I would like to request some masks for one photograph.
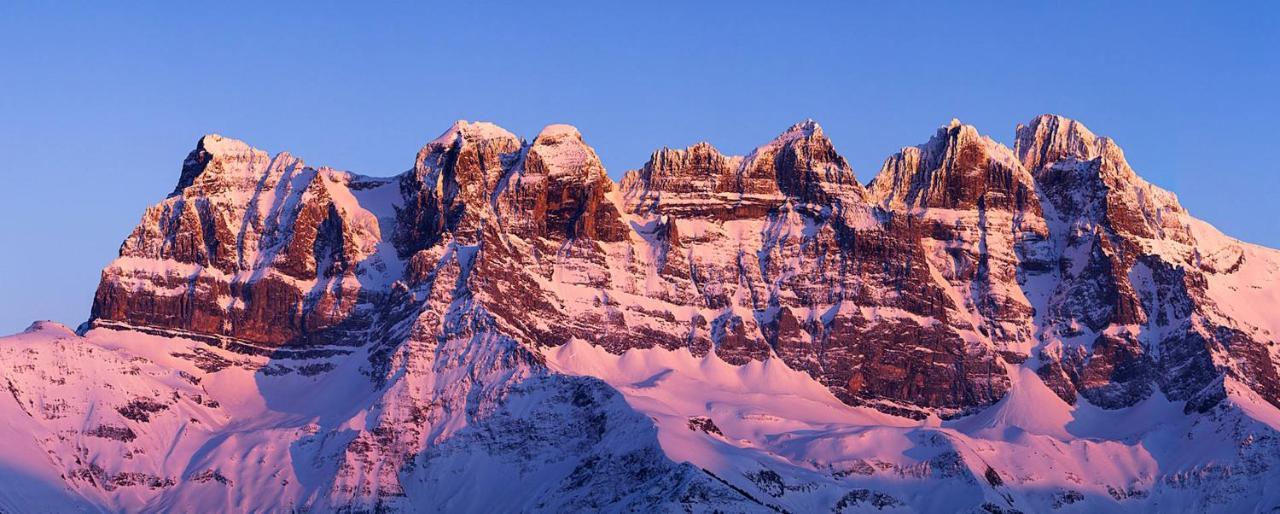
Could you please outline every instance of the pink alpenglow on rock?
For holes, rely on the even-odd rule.
[[[1171,193],[1140,179],[1117,144],[1062,116],[1042,115],[1017,128],[1012,150],[956,119],[890,157],[865,187],[816,122],[806,119],[744,156],[725,155],[707,143],[655,151],[645,165],[612,182],[588,140],[572,125],[550,125],[528,140],[489,123],[460,121],[421,148],[404,173],[383,179],[308,164],[287,153],[272,155],[222,135],[203,136],[183,163],[175,191],[148,210],[102,274],[89,320],[76,331],[46,320],[0,340],[0,438],[14,443],[0,449],[0,512],[80,511],[333,512],[1250,512],[1280,506],[1280,403],[1280,252],[1232,239],[1186,212]]]

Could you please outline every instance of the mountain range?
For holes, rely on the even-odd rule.
[[[410,170],[385,179],[312,165],[288,153],[273,155],[222,135],[204,135],[184,161],[173,193],[148,209],[101,276],[89,320],[75,329],[45,321],[0,340],[0,439],[0,512],[1027,512],[1269,512],[1280,507],[1280,251],[1237,241],[1188,213],[1173,194],[1139,178],[1116,143],[1061,115],[1042,115],[1016,128],[1012,149],[953,119],[921,144],[900,149],[865,186],[815,121],[802,121],[745,156],[724,155],[708,143],[659,150],[616,183],[575,127],[551,124],[529,142],[491,123],[459,121],[419,150]]]

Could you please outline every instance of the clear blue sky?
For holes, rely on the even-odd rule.
[[[357,3],[237,4],[113,3],[4,2],[0,12],[0,333],[19,331],[35,318],[51,318],[74,326],[87,318],[100,269],[110,261],[146,206],[163,198],[177,181],[181,162],[201,134],[216,131],[273,152],[287,150],[309,161],[372,175],[391,175],[410,167],[416,150],[459,118],[494,121],[527,138],[553,121],[577,124],[614,176],[642,164],[653,149],[707,140],[727,152],[744,153],[800,119],[817,118],[865,183],[893,150],[922,141],[954,116],[1009,145],[1016,124],[1048,111],[1073,117],[1122,144],[1139,174],[1178,194],[1192,213],[1245,240],[1280,248],[1280,127],[1280,4],[1270,2],[1190,5],[1120,2],[978,2],[900,5],[905,3],[678,2],[629,6],[587,7],[558,2],[504,3],[482,2],[364,7]]]

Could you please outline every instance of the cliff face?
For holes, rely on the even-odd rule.
[[[1097,404],[1113,408],[1135,404],[1158,388],[1171,398],[1188,401],[1187,409],[1209,409],[1223,398],[1221,382],[1224,375],[1248,384],[1276,405],[1276,380],[1274,316],[1248,315],[1240,298],[1226,292],[1246,281],[1254,291],[1273,278],[1274,252],[1227,240],[1205,223],[1190,217],[1171,193],[1145,182],[1130,168],[1121,149],[1109,139],[1095,136],[1079,123],[1048,114],[1018,128],[1016,150],[1025,167],[1033,171],[1050,211],[1059,262],[1041,329],[1047,342],[1040,350],[1044,363],[1038,372],[1064,400],[1073,401],[1077,392]]]
[[[382,241],[381,221],[362,204],[377,203],[375,196],[384,194],[389,182],[323,168],[312,168],[285,152],[273,158],[238,141],[214,135],[203,137],[184,163],[180,183],[168,199],[146,210],[139,224],[121,246],[120,257],[104,270],[91,315],[94,322],[176,330],[204,336],[227,336],[247,352],[283,345],[341,343],[344,326],[368,323],[354,308],[367,294],[366,282],[380,280],[389,265],[378,251]]]
[[[161,363],[128,394],[167,399],[149,412],[168,426],[101,417],[113,408],[75,410],[102,433],[178,440],[184,417],[206,423],[208,451],[164,449],[193,460],[181,470],[143,465],[159,482],[149,503],[215,497],[233,507],[235,494],[163,485],[232,476],[218,462],[249,442],[215,442],[223,430],[264,431],[294,443],[263,459],[282,462],[283,494],[295,507],[392,509],[427,501],[464,510],[550,510],[617,506],[743,510],[904,504],[904,498],[840,481],[883,472],[990,489],[977,497],[1043,507],[1119,487],[1108,502],[1129,498],[1134,479],[1151,495],[1160,481],[1203,480],[1203,462],[1163,465],[1037,499],[1002,490],[965,448],[990,443],[997,428],[1015,427],[1068,445],[1082,458],[1055,471],[1025,470],[1027,476],[1107,474],[1087,463],[1090,451],[1138,461],[1130,434],[1097,444],[1088,422],[1044,426],[1061,411],[1116,420],[1159,405],[1235,427],[1237,437],[1276,437],[1261,411],[1280,406],[1277,341],[1280,252],[1231,240],[1187,213],[1172,194],[1138,178],[1115,143],[1071,120],[1046,114],[1018,127],[1013,150],[954,120],[922,144],[893,154],[865,189],[816,122],[800,122],[745,156],[726,156],[707,143],[656,151],[642,168],[611,181],[594,151],[574,127],[552,124],[528,142],[492,124],[459,122],[420,149],[411,169],[391,179],[307,166],[289,153],[270,156],[236,140],[206,135],[187,158],[173,194],[148,210],[103,275],[82,340]],[[458,503],[441,493],[454,475],[495,484],[534,474],[548,481],[506,503]],[[749,396],[711,400],[686,413],[663,377],[694,374],[700,386]],[[859,412],[856,425],[880,434],[856,444],[828,418],[786,410],[784,397],[816,402],[822,412]],[[59,472],[87,474],[110,506],[136,508],[100,486],[137,462],[84,467],[87,457]],[[601,494],[605,479],[650,484],[664,495]],[[343,400],[292,408],[292,397],[309,383]],[[246,387],[263,396],[265,408],[209,406],[210,395],[225,405]],[[179,341],[160,356],[114,340]],[[890,462],[877,445],[914,447],[916,461]],[[494,469],[476,476],[465,459],[478,447]],[[28,415],[44,397],[11,385]],[[171,395],[167,366],[195,379]],[[773,419],[805,420],[781,439]],[[1257,458],[1252,452],[1233,468],[1243,478]],[[1025,459],[1043,447],[999,450]],[[1022,410],[1038,402],[1051,406],[1029,418]],[[738,408],[736,428],[718,404]],[[763,450],[790,460],[767,465]],[[112,439],[128,451],[149,447]],[[560,502],[535,503],[540,493]]]
[[[685,348],[738,364],[776,356],[816,378],[845,402],[913,416],[960,414],[998,401],[1009,388],[1009,367],[1029,360],[1065,401],[1079,393],[1108,408],[1132,405],[1158,386],[1172,397],[1211,407],[1222,376],[1230,375],[1266,392],[1278,387],[1266,344],[1273,337],[1218,303],[1208,289],[1212,277],[1233,271],[1208,267],[1191,219],[1172,195],[1143,181],[1129,167],[1119,147],[1072,120],[1046,115],[1018,128],[1013,151],[953,119],[925,143],[892,155],[865,190],[815,122],[801,122],[744,157],[726,157],[705,142],[682,150],[662,149],[615,185],[576,128],[552,124],[528,144],[493,124],[460,122],[421,149],[411,170],[390,180],[310,167],[286,153],[272,158],[237,141],[207,135],[186,160],[176,192],[149,211],[103,275],[90,325],[134,327],[216,337],[225,345],[258,351],[360,344],[349,337],[377,323],[377,311],[393,308],[392,289],[422,287],[447,252],[469,250],[479,286],[469,290],[508,335],[533,346],[556,346],[577,338],[620,352],[630,348]]]

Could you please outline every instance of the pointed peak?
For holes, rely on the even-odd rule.
[[[1099,138],[1080,122],[1059,115],[1043,114],[1024,124],[1019,124],[1016,130],[1015,143],[1015,152],[1028,170],[1035,170],[1065,158],[1074,158],[1080,160],[1090,160],[1117,147],[1107,138]]]
[[[938,127],[934,138],[949,137],[949,135],[963,133],[970,133],[976,136],[981,136],[976,126],[964,123],[959,119],[953,117],[945,124]]]
[[[1067,134],[1074,135],[1086,140],[1092,140],[1098,137],[1086,127],[1083,123],[1067,117],[1050,113],[1045,113],[1034,118],[1025,124],[1018,124],[1018,132],[1021,133],[1025,130],[1029,130],[1033,132],[1037,130],[1055,131],[1059,131]]]
[[[784,132],[774,139],[775,142],[786,142],[800,138],[817,137],[824,137],[822,128],[814,119],[808,118],[792,125]]]
[[[226,137],[215,133],[203,135],[197,142],[196,148],[189,152],[183,163],[182,171],[177,185],[169,196],[179,195],[186,187],[191,186],[205,171],[209,164],[217,161],[225,164],[217,167],[219,176],[250,176],[261,171],[256,166],[270,162],[270,158],[266,152],[253,147],[240,140]]]
[[[813,118],[806,118],[806,119],[791,126],[788,130],[788,132],[797,130],[806,132],[807,134],[820,133],[821,131],[821,127]]]
[[[965,124],[957,118],[952,118],[948,123],[938,126],[935,132],[925,143],[910,147],[905,147],[900,151],[899,155],[917,153],[927,158],[931,155],[937,158],[947,153],[951,149],[975,143],[998,153],[1003,146],[979,132],[976,126]],[[1013,152],[1008,152],[1011,156]]]
[[[794,143],[798,141],[811,140],[828,141],[820,125],[812,119],[806,119],[791,126],[769,142],[756,148],[748,156],[748,161],[755,156],[762,155]]]
[[[254,151],[255,149],[246,143],[240,140],[226,137],[216,133],[210,133],[202,136],[197,142],[197,151],[203,151],[213,155],[220,155],[240,153]]]
[[[938,127],[935,133],[926,143],[916,146],[915,149],[926,154],[943,154],[950,148],[968,144],[977,143],[995,152],[999,152],[1003,146],[979,132],[976,126],[965,124],[957,118],[952,118],[949,122]],[[908,153],[912,151],[909,147],[902,150]]]
[[[1009,148],[980,133],[976,127],[952,118],[948,123],[939,127],[926,143],[903,149],[885,160],[879,172],[867,186],[874,202],[891,209],[926,208],[967,209],[976,207],[979,199],[995,192],[987,201],[994,202],[990,207],[1010,210],[1035,209],[1033,178],[1023,167]],[[991,176],[1008,177],[992,181]]]
[[[514,134],[493,123],[480,121],[472,122],[465,120],[457,120],[439,136],[428,143],[428,145],[448,146],[453,144],[459,137],[474,141],[492,139],[500,139],[519,140]]]
[[[710,143],[706,141],[700,141],[684,149],[687,151],[708,151],[716,153],[720,153],[719,150]]]

